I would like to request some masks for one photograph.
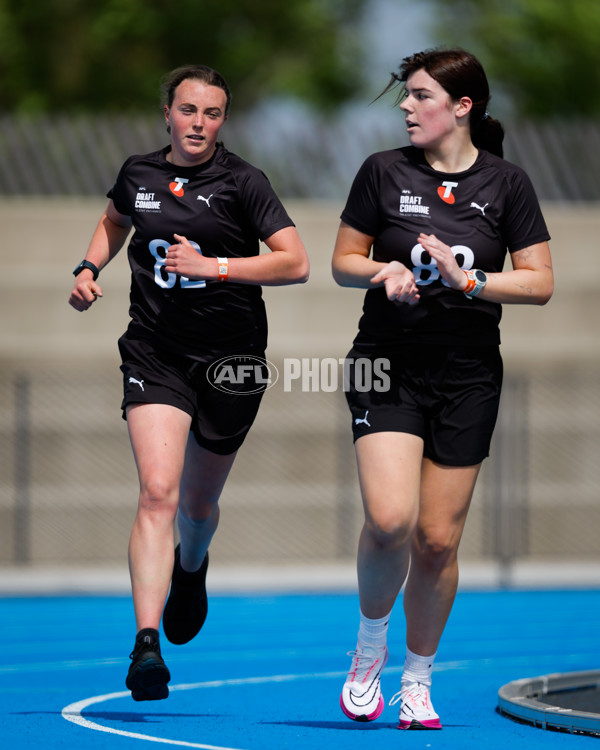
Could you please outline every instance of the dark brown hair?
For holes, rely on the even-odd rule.
[[[228,115],[231,102],[231,94],[228,86],[224,78],[216,71],[209,67],[201,65],[189,65],[177,68],[165,76],[161,83],[162,103],[171,107],[175,96],[175,92],[177,88],[184,80],[191,79],[196,79],[201,81],[208,85],[220,88],[226,93],[226,104],[225,115]]]
[[[445,89],[453,100],[457,101],[464,97],[468,97],[473,101],[470,116],[471,140],[476,147],[484,149],[498,156],[503,157],[503,148],[504,130],[500,122],[489,116],[488,109],[490,98],[489,84],[483,67],[475,56],[459,47],[452,49],[430,49],[404,58],[399,68],[400,74],[392,73],[392,78],[382,95],[394,87],[397,82],[405,83],[412,74],[419,70],[424,70]],[[405,95],[403,90],[399,100]]]

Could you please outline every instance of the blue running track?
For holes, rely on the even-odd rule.
[[[135,634],[130,599],[122,596],[11,597],[0,599],[0,747],[12,750],[80,750],[176,747],[248,750],[374,750],[426,748],[461,750],[598,748],[598,738],[554,732],[519,724],[496,713],[498,687],[512,680],[542,674],[600,668],[600,590],[478,592],[460,592],[438,654],[432,697],[445,729],[441,731],[401,732],[396,729],[397,708],[387,706],[379,720],[370,724],[353,723],[343,716],[338,702],[357,632],[357,599],[354,594],[224,595],[211,597],[207,625],[192,643],[176,647],[163,640],[163,654],[172,674],[171,693],[166,701],[135,703],[123,686]],[[387,701],[398,690],[403,657],[404,623],[400,600],[390,626],[390,659],[381,682]]]

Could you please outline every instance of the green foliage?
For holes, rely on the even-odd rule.
[[[233,91],[233,103],[237,110],[249,107],[262,97],[280,95],[296,96],[327,110],[361,91],[362,53],[356,31],[366,0],[165,0],[24,0],[0,0],[0,100],[5,111],[98,110],[146,109],[158,105],[159,79],[175,67],[191,63],[206,64],[220,71]]]
[[[490,78],[502,86],[520,115],[565,118],[600,115],[600,0],[439,0],[440,17],[437,31],[446,44],[455,43],[468,49],[479,56]]]

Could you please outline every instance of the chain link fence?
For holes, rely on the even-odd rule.
[[[0,566],[125,565],[128,539],[137,503],[137,477],[124,421],[120,419],[121,379],[118,369],[82,369],[77,371],[27,370],[4,377],[0,383]],[[600,376],[596,368],[583,368],[510,375],[506,378],[501,411],[490,458],[484,464],[468,520],[461,552],[462,560],[510,563],[523,560],[596,561],[600,558],[600,505],[597,498],[600,485]],[[287,392],[280,381],[266,392],[256,423],[240,451],[222,498],[222,523],[213,545],[213,558],[224,563],[321,563],[353,561],[362,520],[349,418],[342,392]]]
[[[400,113],[394,108],[382,102],[372,106],[353,105],[334,116],[325,117],[305,108],[298,109],[265,105],[252,112],[232,117],[224,128],[223,136],[226,146],[264,170],[281,196],[314,199],[344,199],[361,162],[372,152],[409,144]],[[120,166],[130,154],[149,152],[166,146],[167,136],[162,115],[72,115],[51,114],[35,116],[5,114],[0,117],[0,195],[103,196],[113,184]],[[505,158],[522,166],[530,176],[542,201],[600,201],[600,150],[592,145],[600,143],[600,124],[596,120],[570,119],[568,124],[545,120],[510,123],[505,140]],[[256,132],[265,133],[266,122],[268,137],[256,138]]]

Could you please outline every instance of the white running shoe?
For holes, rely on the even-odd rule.
[[[402,701],[399,715],[399,729],[441,729],[442,727],[439,717],[432,707],[428,686],[418,682],[412,682],[402,686],[401,690],[390,700],[390,706]]]
[[[384,709],[385,704],[381,693],[380,682],[381,673],[388,659],[388,651],[386,647],[379,649],[371,647],[363,647],[358,643],[355,651],[348,654],[353,656],[352,664],[342,691],[340,702],[341,708],[346,716],[355,721],[372,721],[378,718]]]

